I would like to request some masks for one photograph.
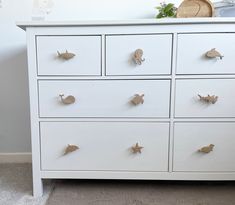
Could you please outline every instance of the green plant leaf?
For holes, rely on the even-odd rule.
[[[158,15],[157,13],[156,18],[172,17],[175,17],[176,15],[176,8],[175,8],[173,3],[168,3],[170,4],[161,4],[161,6],[154,7],[158,10]]]
[[[174,4],[169,3],[164,9],[164,10],[166,13],[173,9],[174,8]]]

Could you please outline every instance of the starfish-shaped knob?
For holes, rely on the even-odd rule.
[[[134,154],[135,153],[141,153],[141,149],[145,148],[141,146],[140,147],[138,143],[136,143],[134,147],[133,145],[131,148]]]

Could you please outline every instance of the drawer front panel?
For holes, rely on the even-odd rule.
[[[138,171],[167,171],[168,167],[168,145],[169,123],[141,122],[62,122],[40,122],[41,132],[41,165],[42,170],[115,170]],[[65,155],[65,150],[68,144],[75,145],[80,148]],[[141,153],[133,153],[131,147],[135,145],[137,142],[139,146],[142,146]]]
[[[234,63],[234,59],[235,47],[231,46],[235,44],[235,34],[230,34],[223,33],[219,34],[178,34],[178,45],[177,74],[235,74]],[[213,52],[208,53],[210,57],[205,57],[207,52],[214,48],[219,53]],[[219,54],[223,56],[220,60]]]
[[[176,80],[176,88],[175,111],[175,117],[235,117],[235,92],[231,92],[230,90],[235,87],[235,79],[192,79],[188,80]],[[217,101],[213,104],[212,102],[207,102],[206,99],[200,99],[199,95],[206,98],[209,94],[213,100],[213,94],[215,99],[217,95],[218,97]]]
[[[83,81],[39,81],[39,93],[40,115],[42,117],[150,117],[169,118],[169,114],[170,80],[85,80]],[[59,96],[62,92],[65,95],[64,100],[70,95],[74,96],[76,100],[73,104],[64,104]],[[135,105],[131,102],[134,98],[136,93],[139,95],[139,104]],[[143,94],[143,100],[140,99]]]
[[[215,122],[213,123],[176,123],[174,130],[174,160],[173,171],[209,171],[211,172],[216,171],[235,171],[235,165],[234,161],[235,157],[234,146],[235,148],[235,123],[221,123]],[[206,152],[211,151],[208,153]]]
[[[101,36],[37,36],[37,55],[38,71],[38,75],[101,75]]]
[[[172,34],[164,34],[162,35],[133,35],[111,36],[106,36],[106,74],[109,75],[155,75],[170,74],[171,72],[172,41]],[[141,49],[143,52],[142,58],[137,50],[136,57],[136,63],[133,58],[134,54],[137,49]],[[137,64],[141,62],[141,65]]]

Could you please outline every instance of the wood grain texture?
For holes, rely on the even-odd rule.
[[[198,17],[213,17],[214,15],[214,7],[211,1],[209,0],[184,0],[181,4],[177,10],[177,18],[181,18]]]

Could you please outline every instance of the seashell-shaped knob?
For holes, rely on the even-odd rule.
[[[79,147],[75,145],[71,145],[69,143],[65,150],[64,155],[66,155],[79,149]]]
[[[141,65],[143,61],[144,63],[145,59],[143,57],[143,50],[141,49],[137,49],[134,53],[133,58],[134,62],[138,65]]]
[[[75,56],[75,54],[67,51],[67,50],[63,53],[59,53],[61,52],[57,51],[58,57],[59,58],[66,60],[69,60]]]
[[[73,104],[75,101],[75,97],[71,95],[70,95],[64,98],[64,94],[60,94],[59,97],[60,95],[61,101],[63,104]]]
[[[219,97],[214,95],[210,95],[204,96],[198,95],[198,96],[201,102],[202,101],[208,103],[215,104],[217,102],[218,98]]]
[[[218,59],[222,60],[224,56],[219,53],[215,48],[212,49],[206,52],[206,54],[205,54],[207,58],[220,58]]]
[[[144,98],[143,100],[144,94],[140,95],[139,94],[135,94],[132,100],[131,99],[131,103],[135,105],[142,104],[144,103]]]
[[[203,147],[198,150],[200,152],[207,153],[211,153],[209,152],[213,151],[213,149],[215,145],[213,144],[209,144],[211,145],[205,146]]]

